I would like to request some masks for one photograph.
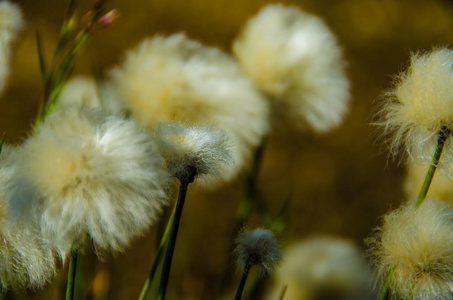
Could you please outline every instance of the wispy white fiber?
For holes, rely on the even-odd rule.
[[[353,243],[343,239],[331,237],[316,237],[301,241],[293,245],[283,253],[283,258],[280,266],[276,271],[276,282],[274,290],[267,299],[276,299],[280,292],[282,287],[287,285],[287,290],[285,296],[285,300],[313,299],[311,300],[326,299],[336,299],[341,300],[364,299],[369,292],[368,288],[371,281],[371,271],[357,246]]]
[[[245,229],[240,232],[236,239],[236,245],[235,252],[237,256],[237,268],[243,271],[248,267],[256,266],[264,273],[270,273],[281,260],[281,251],[278,243],[275,239],[274,234],[270,231],[262,228],[258,228],[252,231]]]
[[[16,160],[15,155],[16,149],[4,144],[0,158],[0,284],[9,289],[40,288],[54,276],[55,272],[55,258],[51,248],[46,245],[41,237],[39,230],[28,224],[21,223],[20,225],[11,227],[8,223],[8,213],[11,200],[8,195],[9,185],[13,176],[15,175],[15,164]]]
[[[139,123],[150,131],[154,131],[160,122],[194,126],[210,125],[217,129],[226,131],[230,137],[235,165],[222,175],[225,179],[236,176],[268,130],[268,104],[254,87],[231,57],[217,49],[203,46],[197,42],[187,39],[182,33],[167,37],[158,36],[146,39],[135,48],[128,52],[123,63],[111,71],[111,85],[125,107]]]
[[[158,127],[157,134],[159,147],[164,158],[166,160],[169,171],[173,176],[183,181],[188,181],[190,176],[194,176],[203,180],[211,180],[222,179],[222,172],[228,172],[228,170],[233,164],[233,159],[231,153],[231,149],[228,137],[226,133],[222,131],[216,130],[211,127],[184,127],[172,124],[161,123]]]
[[[96,82],[96,80],[92,78],[84,76],[78,76],[71,79],[66,83],[57,103],[59,107],[64,106],[76,105],[81,107],[96,108],[102,109],[110,113],[120,113],[120,108],[117,102],[117,97],[113,97],[111,94],[112,89],[103,82]]]
[[[11,43],[15,39],[17,35],[24,25],[24,20],[19,6],[8,1],[0,1],[0,95],[3,91],[6,83],[10,72],[9,68],[10,52]]]
[[[339,125],[348,109],[350,95],[349,90],[349,82],[343,70],[342,54],[335,37],[322,20],[315,16],[304,12],[295,7],[291,7],[278,4],[272,4],[265,7],[248,22],[233,45],[233,51],[241,66],[259,88],[270,97],[273,107],[275,118],[289,119],[301,128],[309,127],[316,131],[323,132]]]
[[[382,107],[382,119],[379,124],[384,128],[391,151],[395,154],[408,151],[410,157],[418,163],[425,162],[430,162],[437,144],[438,134],[442,128],[453,130],[453,51],[446,48],[439,48],[429,52],[413,54],[409,68],[399,75],[392,90],[387,93],[387,97]],[[449,137],[445,145],[438,168],[448,176],[453,177],[453,142]]]
[[[56,110],[49,115],[33,136],[26,141],[18,154],[18,173],[15,184],[16,188],[15,195],[16,206],[13,210],[18,217],[26,215],[26,211],[32,211],[43,235],[62,252],[66,251],[87,235],[91,237],[96,247],[111,250],[120,250],[129,243],[132,238],[143,233],[149,225],[155,222],[162,207],[166,203],[165,190],[169,177],[164,167],[162,158],[153,140],[135,122],[122,119],[115,116],[106,116],[100,111],[70,107],[62,110]]]
[[[369,251],[375,262],[377,277],[381,284],[385,281],[392,268],[396,265],[390,288],[394,299],[411,299],[418,300],[441,299],[451,299],[453,295],[453,275],[451,271],[453,267],[453,240],[452,236],[453,228],[453,207],[448,203],[432,199],[427,199],[416,209],[414,202],[410,202],[398,209],[386,215],[382,226],[376,231],[376,235],[368,240],[370,247]]]

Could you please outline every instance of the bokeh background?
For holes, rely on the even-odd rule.
[[[397,207],[403,199],[402,185],[406,171],[405,166],[389,159],[385,143],[379,139],[380,131],[372,125],[384,91],[391,86],[393,76],[405,68],[412,52],[430,49],[434,46],[450,46],[453,42],[453,3],[448,1],[390,0],[301,0],[280,2],[297,6],[322,18],[336,35],[343,50],[352,87],[352,100],[349,113],[340,127],[324,135],[298,131],[290,126],[274,130],[270,136],[257,186],[274,212],[280,210],[287,199],[291,199],[283,233],[278,238],[283,246],[314,235],[340,236],[356,243],[364,250],[363,240],[379,222],[379,217],[392,207]],[[98,31],[77,64],[75,74],[91,75],[93,63],[105,70],[120,62],[126,50],[136,45],[145,37],[157,34],[170,34],[183,31],[190,37],[210,46],[216,46],[229,53],[232,41],[246,21],[266,4],[279,1],[249,0],[110,0],[107,5],[118,10],[120,18],[114,27]],[[217,299],[224,264],[234,264],[225,261],[237,207],[243,194],[243,176],[226,185],[210,191],[194,188],[189,192],[178,238],[169,285],[168,299]],[[15,0],[23,9],[27,26],[13,48],[12,71],[7,91],[0,97],[0,131],[7,132],[6,142],[17,144],[26,138],[37,109],[41,88],[35,33],[39,32],[43,38],[46,56],[50,59],[68,1],[56,0]],[[76,294],[79,299],[136,299],[146,278],[156,241],[156,228],[151,228],[148,234],[136,240],[125,253],[113,255],[106,254],[98,261],[89,248],[80,259],[80,274],[84,274]],[[42,291],[16,296],[17,299],[62,299],[66,272],[62,270],[56,280]],[[252,228],[263,224],[255,213],[249,223]],[[84,0],[79,3],[81,13],[90,7],[91,1]],[[265,281],[261,291],[271,285],[270,281]],[[250,299],[260,299],[262,293],[257,293]]]

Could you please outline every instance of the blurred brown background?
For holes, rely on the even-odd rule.
[[[381,95],[391,84],[393,75],[402,70],[407,63],[411,51],[429,49],[436,45],[451,45],[453,41],[453,3],[448,1],[336,0],[327,1],[302,0],[282,2],[297,6],[322,18],[336,35],[343,49],[348,66],[347,73],[351,81],[353,98],[350,112],[339,128],[325,135],[299,132],[290,128],[273,132],[270,138],[259,180],[259,188],[274,211],[280,209],[285,199],[291,197],[287,228],[279,238],[283,246],[294,240],[320,234],[337,235],[355,241],[363,248],[363,240],[379,222],[379,216],[402,201],[401,184],[405,174],[404,166],[388,160],[388,153],[382,143],[377,141],[379,131],[371,125]],[[98,32],[77,64],[76,74],[90,74],[94,62],[106,69],[121,61],[125,50],[136,45],[142,38],[159,33],[169,34],[184,31],[192,38],[211,46],[217,46],[228,52],[233,39],[247,19],[257,12],[264,4],[278,1],[250,0],[139,0],[128,1],[110,0],[107,7],[117,9],[121,16],[116,25]],[[207,191],[196,188],[190,191],[183,216],[169,284],[168,299],[216,299],[235,214],[243,190],[241,178],[216,190]],[[7,142],[17,143],[27,137],[41,91],[35,32],[39,32],[43,38],[47,57],[51,55],[67,3],[60,0],[22,0],[16,1],[23,9],[28,25],[15,46],[10,83],[0,102],[0,131],[7,132]],[[90,252],[80,258],[86,283],[78,292],[79,299],[136,299],[146,278],[155,241],[155,230],[151,229],[148,235],[135,241],[124,254],[104,257],[104,262],[98,262]],[[65,276],[62,270],[59,279],[35,296],[18,296],[18,298],[59,299]],[[80,1],[81,13],[89,8],[91,1]],[[250,222],[250,228],[262,225],[256,215]]]

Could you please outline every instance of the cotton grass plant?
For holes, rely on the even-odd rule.
[[[232,58],[218,49],[204,46],[188,38],[183,34],[176,34],[167,37],[157,36],[143,40],[137,47],[128,51],[123,63],[111,70],[109,83],[122,106],[144,127],[151,131],[156,130],[159,122],[193,126],[208,125],[227,132],[230,137],[231,152],[234,157],[234,164],[221,176],[226,180],[234,179],[243,168],[269,128],[268,120],[269,106],[259,92],[254,89],[252,84]]]
[[[272,232],[268,230],[260,228],[258,228],[252,231],[245,229],[241,231],[236,239],[236,246],[235,251],[237,258],[236,264],[238,269],[242,271],[242,277],[236,293],[235,300],[241,300],[247,278],[252,267],[255,266],[264,274],[272,272],[274,268],[278,264],[281,259],[281,251],[277,241],[276,241]]]
[[[5,87],[6,82],[9,76],[9,64],[10,52],[11,45],[14,41],[20,31],[24,26],[24,21],[21,10],[17,5],[12,3],[8,1],[2,1],[0,4],[0,61],[2,62],[0,65],[0,94],[2,93]]]
[[[428,170],[416,201],[410,202],[398,210],[384,217],[384,223],[375,237],[369,239],[371,255],[375,260],[378,277],[382,288],[380,299],[448,299],[452,297],[449,260],[448,240],[451,240],[450,233],[449,204],[428,200],[424,203],[427,194],[437,168],[450,177],[451,135],[453,117],[452,102],[450,91],[453,86],[451,65],[453,64],[453,51],[446,48],[439,48],[420,54],[413,54],[409,68],[398,77],[394,88],[387,93],[388,97],[382,109],[383,121],[378,124],[384,127],[384,132],[389,135],[389,143],[392,153],[396,154],[401,150],[408,153],[409,158],[419,163],[430,163]]]
[[[354,299],[358,300],[370,299],[367,294],[369,285],[371,282],[371,270],[357,245],[350,241],[336,237],[324,236],[317,236],[296,242],[286,249],[283,250],[281,264],[276,268],[275,275],[275,282],[272,289],[268,293],[265,299],[269,300],[277,299],[283,287],[287,285],[285,296],[285,300],[309,299],[313,300],[330,299]]]
[[[279,5],[268,5],[247,23],[233,43],[233,56],[189,39],[183,34],[149,37],[127,52],[123,61],[108,71],[107,79],[71,78],[76,61],[97,29],[111,24],[117,17],[116,11],[105,11],[105,1],[99,0],[84,18],[77,17],[75,1],[70,2],[52,59],[47,61],[41,37],[37,35],[38,52],[44,89],[41,106],[32,133],[19,148],[6,147],[0,159],[0,235],[0,277],[3,292],[7,289],[40,288],[53,278],[60,264],[70,257],[66,299],[73,299],[78,251],[92,247],[97,252],[124,252],[134,239],[156,224],[170,198],[172,177],[179,182],[179,193],[154,258],[149,275],[139,299],[165,299],[174,252],[188,245],[175,246],[189,184],[196,184],[203,188],[213,188],[234,179],[241,180],[245,171],[246,194],[239,208],[235,230],[247,223],[259,197],[258,178],[268,134],[286,121],[303,130],[308,129],[315,133],[324,133],[340,125],[349,107],[349,82],[345,74],[342,52],[334,35],[321,19],[294,7]],[[261,273],[268,274],[277,266],[281,258],[280,247],[271,231],[259,228],[253,231],[243,230],[238,233],[234,243],[237,267],[243,273],[235,299],[247,296],[245,284],[252,267],[260,268]],[[283,233],[285,218],[282,212],[272,213],[260,208],[258,221]],[[397,109],[387,108],[383,122],[388,132],[396,132],[396,136],[415,136],[407,127],[395,125]],[[425,125],[440,142],[438,148],[446,143],[450,129],[449,117],[442,117],[441,121]],[[22,22],[1,18],[0,31],[6,30],[13,40]],[[353,255],[351,248],[336,245],[333,257],[334,264]],[[381,273],[387,275],[404,267],[403,258],[384,263]],[[284,279],[279,299],[294,289],[295,282]],[[336,269],[340,274],[363,272],[357,259],[352,272],[345,265]],[[305,264],[298,271],[309,280],[316,277]],[[437,270],[432,272],[432,286],[438,286],[443,273]],[[375,243],[379,255],[387,249],[378,237]],[[356,284],[356,278],[349,274],[344,286]],[[447,216],[437,220],[442,228],[448,228]],[[413,156],[425,157],[424,151],[410,150]],[[449,60],[448,51],[433,61]],[[322,247],[309,247],[308,252],[322,252]],[[401,289],[396,276],[391,289]],[[422,288],[410,291],[411,295],[424,293]],[[228,295],[228,281],[220,299]],[[156,295],[151,288],[160,279]],[[396,102],[399,94],[394,90],[391,99]],[[232,277],[233,273],[226,269],[226,276]],[[6,82],[0,75],[0,86]],[[5,2],[0,2],[1,11]]]
[[[452,245],[453,207],[448,203],[433,199],[427,199],[419,208],[415,207],[414,202],[410,201],[398,209],[384,216],[383,226],[378,230],[377,237],[367,240],[371,247],[371,254],[375,261],[379,278],[386,278],[388,274],[392,274],[389,286],[394,298],[422,300],[429,299],[450,299],[453,294],[453,276],[451,272],[453,266]]]

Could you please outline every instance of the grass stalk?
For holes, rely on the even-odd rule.
[[[441,129],[438,135],[437,144],[435,151],[433,155],[432,160],[426,175],[421,189],[418,196],[415,206],[418,207],[422,204],[425,199],[432,181],[435,173],[437,169],[440,159],[445,143],[451,131],[445,127]]]
[[[175,249],[176,240],[183,209],[187,191],[188,186],[194,179],[193,175],[189,178],[185,180],[180,180],[180,185],[178,199],[176,205],[174,218],[171,226],[168,244],[167,249],[165,256],[164,261],[157,299],[161,300],[165,299],[165,296],[170,272],[174,249]]]
[[[157,269],[162,259],[165,245],[167,242],[172,224],[174,219],[176,208],[176,204],[169,219],[163,235],[162,237],[152,264],[149,275],[147,279],[139,297],[139,300],[144,300],[148,298]]]
[[[288,286],[287,285],[283,286],[283,287],[279,295],[279,296],[278,300],[283,300],[287,290]]]
[[[68,271],[68,275],[66,293],[66,300],[73,300],[74,298],[75,283],[76,273],[77,264],[78,250],[76,249],[72,249],[70,255],[70,259]]]
[[[436,149],[435,150],[429,167],[414,207],[418,208],[424,201],[428,192],[438,166],[445,143],[449,136],[451,132],[451,130],[445,127],[442,127],[438,134]],[[390,272],[385,282],[380,295],[379,300],[387,300],[390,294],[390,287],[393,275],[395,270],[397,266],[395,265]]]
[[[247,280],[249,272],[251,268],[251,264],[247,264],[245,268],[240,282],[234,299],[236,300],[240,300],[242,296],[244,290],[245,284]]]

